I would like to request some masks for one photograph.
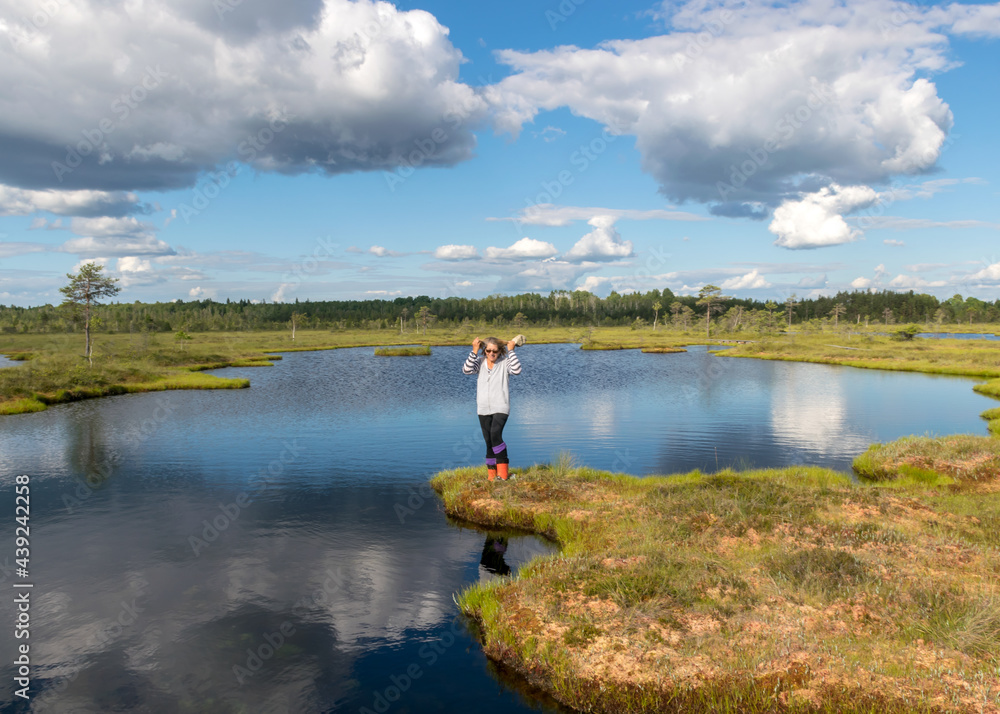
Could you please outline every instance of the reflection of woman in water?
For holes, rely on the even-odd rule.
[[[507,537],[488,535],[485,542],[480,563],[480,570],[481,580],[488,580],[498,576],[506,576],[511,573],[511,569],[506,563],[504,557],[508,547],[508,541]]]
[[[513,348],[524,342],[523,336],[519,335],[505,345],[495,337],[489,337],[484,342],[477,337],[473,342],[472,349],[463,366],[463,374],[477,374],[477,412],[487,449],[486,460],[489,481],[493,481],[498,475],[503,481],[508,479],[509,459],[502,433],[509,414],[509,376],[521,374],[522,368]],[[480,359],[479,350],[483,345],[485,360]]]

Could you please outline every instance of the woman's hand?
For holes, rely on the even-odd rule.
[[[508,351],[513,351],[516,346],[516,342],[513,338],[507,343],[507,347]]]
[[[478,337],[473,340],[472,347],[474,353],[478,354],[482,343],[482,341]]]

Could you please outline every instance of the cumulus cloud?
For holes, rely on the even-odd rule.
[[[73,218],[68,229],[82,237],[68,240],[59,247],[59,251],[88,256],[98,255],[119,257],[136,256],[167,256],[176,253],[171,246],[155,237],[154,226],[131,217],[114,218],[105,216],[94,218]]]
[[[0,216],[27,215],[41,211],[68,216],[122,216],[138,212],[147,213],[150,207],[140,202],[135,193],[120,191],[71,190],[67,191],[51,190],[31,190],[0,184]]]
[[[198,286],[189,290],[188,294],[190,298],[197,300],[212,299],[216,297],[216,290],[214,289]],[[258,301],[252,300],[251,302],[260,302]]]
[[[882,283],[883,278],[886,276],[887,272],[884,264],[879,264],[874,268],[874,278],[858,277],[851,282],[851,287],[858,289],[877,289]]]
[[[120,279],[123,287],[128,287],[157,284],[165,281],[165,277],[159,274],[154,270],[150,260],[132,256],[118,258],[115,267],[115,271]]]
[[[945,281],[928,281],[916,276],[911,276],[903,274],[899,274],[889,282],[889,287],[899,289],[919,289],[943,287],[949,284]]]
[[[487,247],[485,252],[488,259],[518,260],[543,259],[555,256],[558,252],[553,244],[528,237],[524,237],[507,248]]]
[[[272,295],[270,300],[274,303],[280,303],[285,301],[290,293],[297,287],[297,283],[281,283],[276,291]]]
[[[738,290],[755,289],[772,287],[772,284],[759,274],[756,269],[744,275],[728,279],[723,281],[720,287],[725,290]]]
[[[472,245],[461,245],[449,244],[437,247],[434,252],[434,257],[440,260],[453,261],[467,260],[476,259],[480,257],[478,250]]]
[[[27,188],[152,190],[192,185],[199,173],[236,160],[263,171],[340,173],[430,165],[451,165],[471,157],[476,142],[471,130],[485,114],[486,103],[471,87],[457,80],[463,56],[449,41],[448,32],[428,11],[402,11],[388,3],[369,0],[296,0],[278,5],[260,0],[246,0],[223,17],[216,11],[222,3],[149,1],[136,13],[124,5],[92,0],[76,0],[51,14],[42,28],[0,22],[0,154],[0,183]],[[3,15],[27,18],[47,7],[42,0],[24,0]]]
[[[514,292],[560,290],[571,290],[585,273],[592,272],[602,266],[597,263],[570,263],[563,261],[556,260],[535,263],[521,269],[517,272],[502,279],[498,285],[500,289]]]
[[[862,236],[861,231],[849,227],[841,214],[870,205],[877,199],[877,193],[868,186],[851,186],[843,187],[834,184],[798,199],[787,200],[776,209],[769,230],[777,236],[776,245],[792,249],[801,249],[835,245],[855,241]]]
[[[390,250],[382,246],[377,245],[373,245],[369,248],[368,252],[379,257],[397,257],[403,255],[399,252]]]
[[[582,290],[594,293],[611,280],[611,278],[599,276],[591,275],[586,277],[582,284],[578,286],[580,290]]]
[[[994,263],[970,275],[969,279],[973,281],[1000,283],[1000,262]]]
[[[633,245],[631,241],[623,241],[614,226],[616,217],[607,215],[593,217],[587,222],[595,229],[582,237],[562,258],[568,262],[599,261],[610,261],[629,257],[633,255]]]
[[[748,3],[729,7],[699,1],[665,5],[670,33],[636,40],[607,41],[592,49],[567,46],[537,52],[503,51],[497,57],[514,72],[484,93],[494,108],[497,127],[515,134],[541,111],[567,107],[620,133],[634,134],[644,169],[654,176],[669,200],[709,202],[718,215],[762,217],[769,208],[831,185],[859,186],[883,183],[895,175],[922,173],[935,165],[952,124],[952,114],[925,74],[949,69],[947,36],[939,30],[963,31],[973,18],[993,17],[992,6],[966,6],[966,10],[949,12],[887,0],[807,0],[790,4]]]

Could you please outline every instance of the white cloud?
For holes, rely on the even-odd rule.
[[[468,245],[461,245],[449,244],[437,247],[434,252],[434,257],[440,260],[455,261],[476,259],[481,257],[478,251],[474,246]]]
[[[69,216],[112,215],[121,215],[147,210],[140,201],[135,193],[121,191],[69,190],[31,190],[0,184],[0,216],[23,216],[42,211]]]
[[[212,299],[216,297],[216,289],[204,288],[199,286],[190,289],[188,294],[190,298],[197,300]],[[261,301],[255,299],[250,301],[256,304]]]
[[[99,265],[108,268],[111,261],[109,257],[93,257],[89,258],[85,258],[76,263],[69,272],[74,273],[78,272],[84,265],[89,264]]]
[[[553,244],[526,237],[524,237],[507,248],[486,247],[486,258],[493,259],[520,260],[549,258],[557,254],[557,250]]]
[[[614,227],[616,218],[612,216],[595,216],[587,222],[595,229],[583,236],[567,253],[562,256],[564,260],[571,262],[596,261],[610,261],[629,257],[633,255],[633,245],[631,241],[622,241],[621,236]]]
[[[293,291],[297,287],[297,283],[282,283],[270,298],[273,303],[280,303],[286,300],[289,292]],[[202,288],[196,288],[199,290]]]
[[[1000,283],[1000,262],[994,263],[970,275],[968,280],[987,282],[991,282]]]
[[[535,52],[501,51],[497,58],[512,68],[512,74],[484,92],[495,109],[497,128],[515,133],[540,112],[563,107],[611,128],[604,140],[611,142],[619,132],[634,135],[644,169],[655,177],[669,200],[714,203],[715,214],[763,217],[768,207],[834,183],[859,186],[886,182],[895,174],[917,174],[935,165],[952,122],[951,112],[925,74],[950,69],[946,36],[937,31],[955,18],[934,17],[934,9],[885,0],[805,0],[791,4],[751,3],[721,5],[696,1],[666,5],[671,33],[642,39],[605,41],[594,50],[568,46]],[[966,13],[990,14],[989,5]]]
[[[86,256],[101,255],[121,257],[142,255],[153,256],[169,255],[174,252],[170,246],[152,236],[90,236],[67,240],[57,249],[63,252]]]
[[[889,287],[899,289],[918,289],[940,287],[948,285],[947,281],[927,281],[921,278],[914,276],[910,276],[903,274],[899,274],[889,282]]]
[[[470,158],[476,142],[471,130],[484,115],[487,107],[475,90],[457,79],[463,56],[450,42],[447,29],[425,10],[402,11],[389,3],[369,0],[311,0],[278,4],[247,1],[219,21],[218,4],[148,0],[136,11],[95,0],[79,0],[46,15],[46,23],[25,39],[18,23],[0,26],[0,145],[5,146],[0,182],[16,186],[107,189],[132,188],[156,189],[192,185],[201,172],[238,160],[263,171],[341,173],[411,166],[450,165]],[[43,0],[24,0],[4,13],[6,17],[31,17],[48,7]],[[417,141],[432,144],[413,161]],[[52,161],[59,161],[65,168],[53,170]]]
[[[894,247],[905,247],[905,241],[899,240],[890,239],[886,239],[882,241],[886,245]]]
[[[611,278],[591,275],[589,275],[578,288],[582,290],[594,293],[599,289],[610,281]]]
[[[791,249],[802,249],[836,245],[854,241],[862,237],[862,232],[847,225],[841,214],[870,205],[877,199],[877,193],[868,186],[851,186],[843,187],[834,184],[796,200],[787,200],[776,209],[769,230],[778,237],[774,244]]]
[[[128,287],[157,284],[165,281],[165,277],[157,274],[154,270],[150,261],[136,256],[119,257],[114,270],[120,278],[122,287]]]
[[[396,257],[402,255],[401,253],[390,250],[382,246],[372,245],[368,252],[379,257]]]
[[[552,204],[536,204],[525,208],[515,217],[489,217],[486,221],[511,221],[523,225],[566,226],[578,220],[589,221],[596,216],[609,216],[615,219],[644,220],[661,220],[704,221],[710,219],[690,213],[679,211],[669,211],[660,209],[646,210],[564,206]]]
[[[756,289],[773,287],[756,269],[744,275],[728,279],[723,281],[720,287],[725,290],[737,290]]]
[[[546,142],[551,142],[567,134],[566,131],[550,125],[540,131],[532,132],[532,136],[535,138],[541,138]]]
[[[510,276],[503,278],[497,286],[500,290],[516,292],[530,291],[571,290],[576,285],[580,277],[601,267],[599,263],[583,263],[575,264],[557,260],[536,263],[522,269]]]
[[[804,277],[799,280],[797,284],[799,287],[819,289],[823,288],[827,285],[828,279],[826,274],[820,276]]]
[[[868,278],[863,277],[859,277],[850,282],[850,286],[855,289],[866,289],[870,288],[872,284],[872,280]]]

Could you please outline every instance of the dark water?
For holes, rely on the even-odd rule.
[[[557,711],[491,668],[457,614],[452,594],[552,548],[529,536],[492,541],[483,532],[448,521],[425,482],[441,468],[480,463],[484,453],[474,409],[475,379],[459,374],[466,348],[435,348],[431,357],[374,358],[371,348],[289,354],[273,368],[224,370],[252,379],[252,389],[131,395],[58,406],[45,412],[0,419],[0,511],[5,515],[0,562],[0,627],[14,631],[13,582],[32,582],[30,620],[32,712],[447,712],[470,709],[480,712]],[[971,391],[973,380],[711,356],[701,347],[679,355],[644,355],[636,351],[584,352],[571,345],[526,346],[519,350],[525,373],[512,379],[512,414],[505,436],[515,468],[568,451],[582,464],[641,475],[703,468],[814,463],[842,469],[871,442],[913,433],[987,433],[977,414],[997,403]],[[24,581],[13,574],[14,475],[31,475],[31,576]],[[15,641],[6,633],[0,641],[0,711],[28,711],[13,696]]]
[[[969,339],[1000,340],[1000,336],[990,333],[919,333],[915,336],[923,338],[948,339]]]

